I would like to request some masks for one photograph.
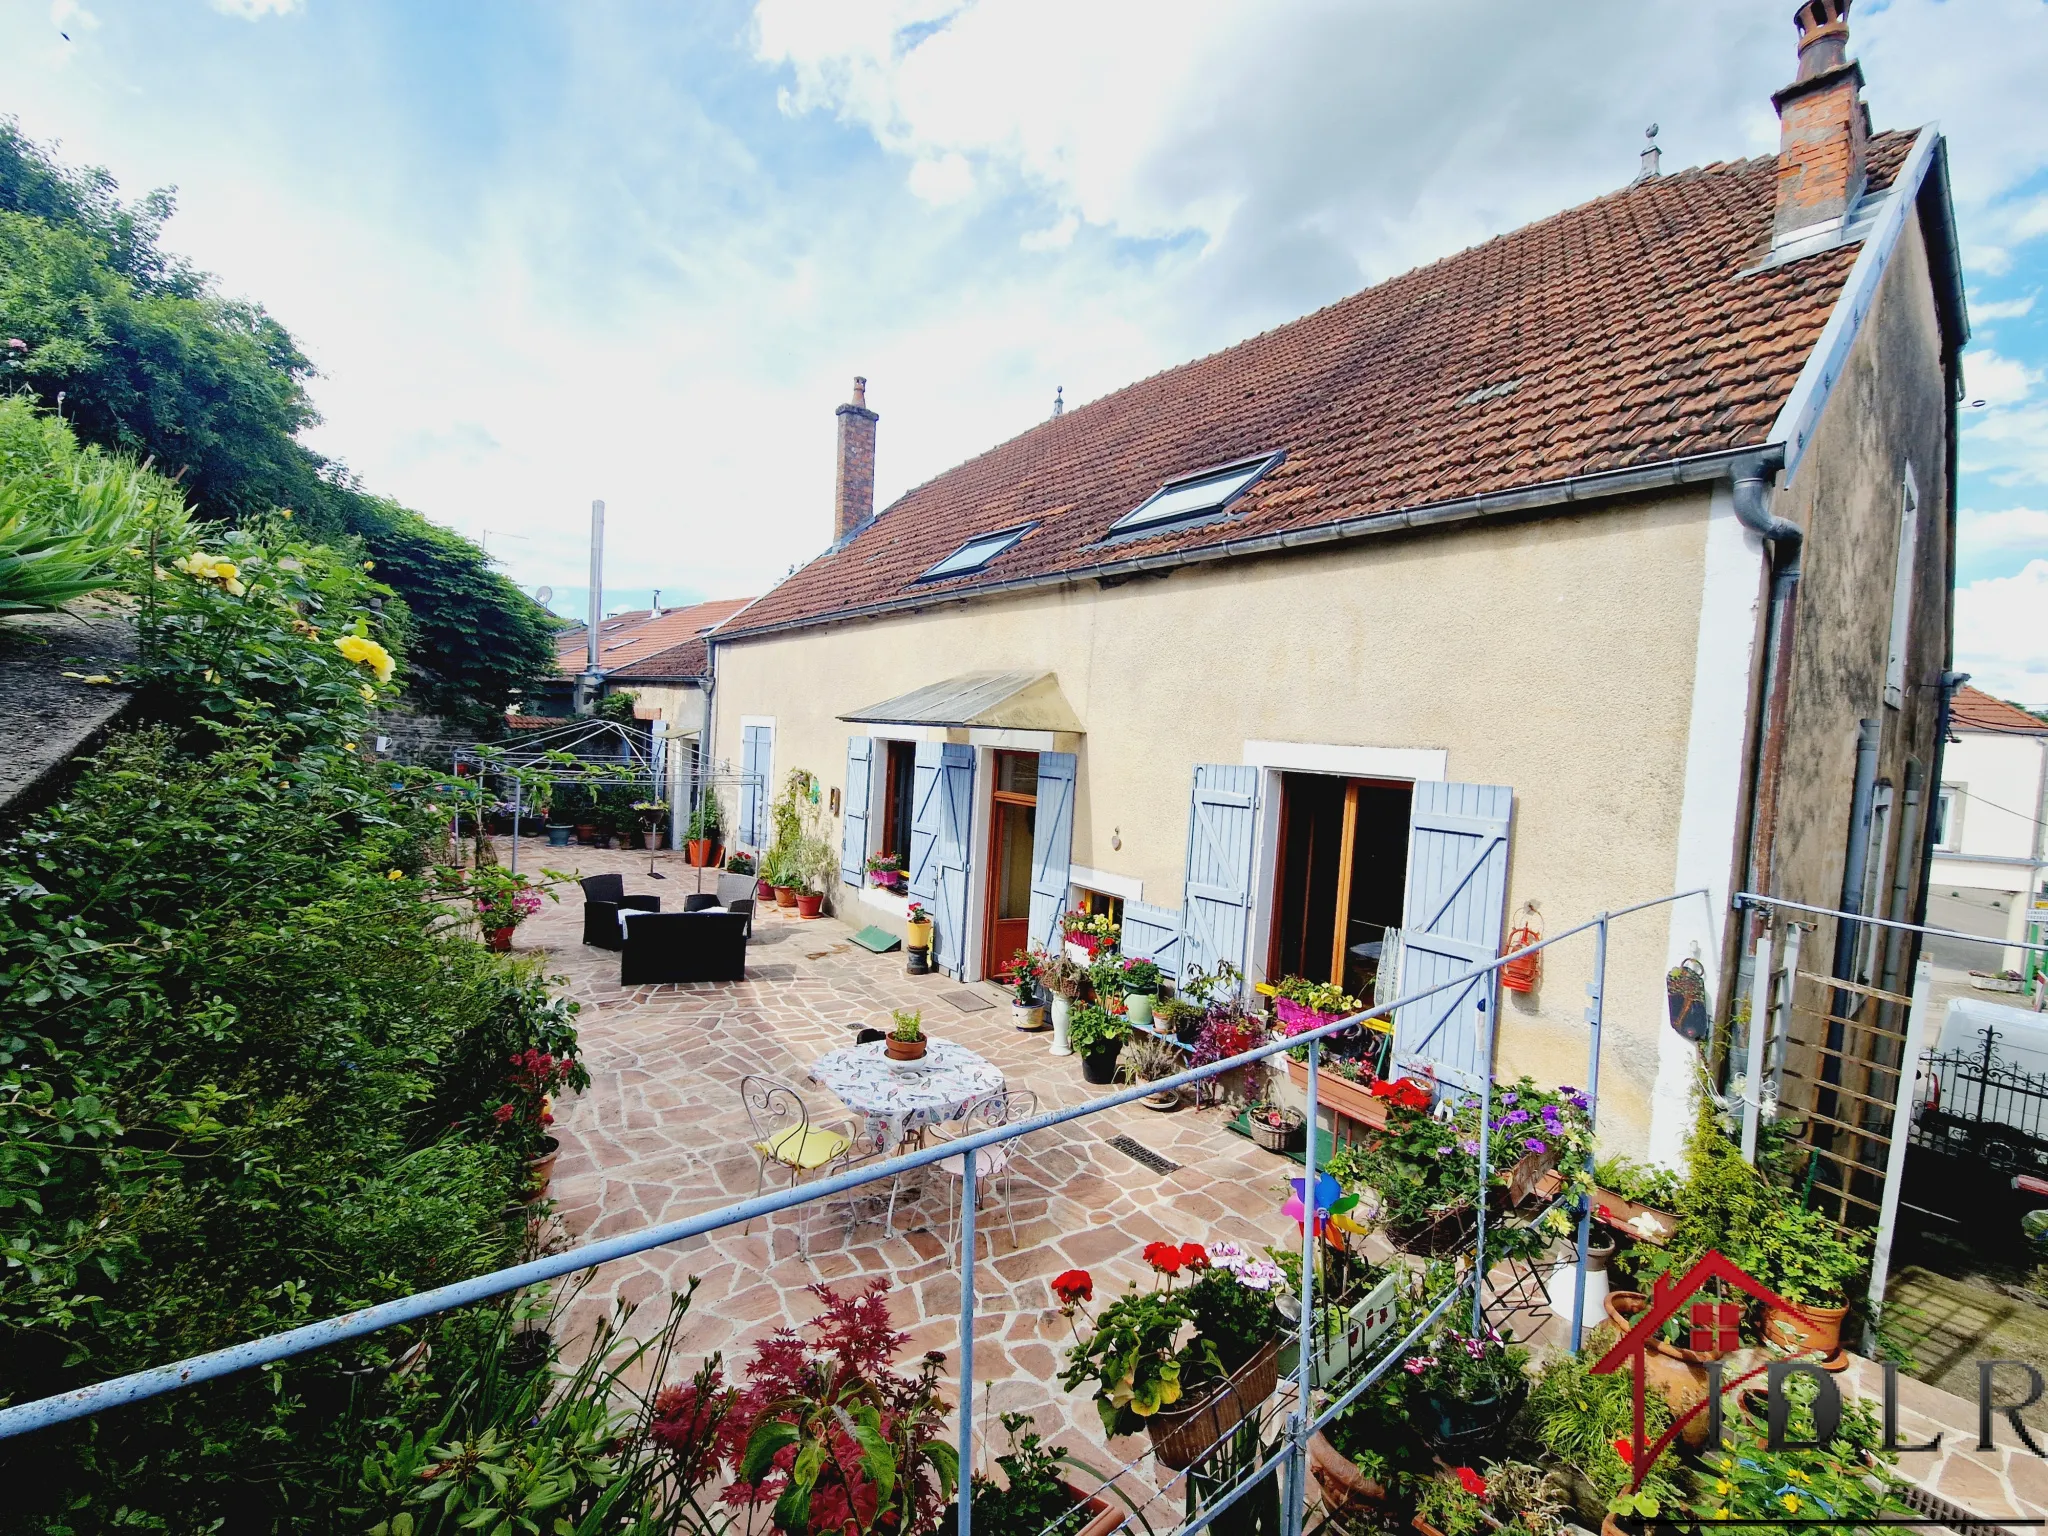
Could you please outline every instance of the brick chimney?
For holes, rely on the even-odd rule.
[[[851,402],[837,407],[838,431],[838,453],[835,492],[835,543],[845,540],[874,518],[874,480],[877,413],[865,406],[865,377],[855,377]]]
[[[1847,58],[1849,0],[1804,0],[1794,14],[1799,36],[1796,81],[1776,92],[1772,98],[1781,120],[1781,147],[1778,159],[1774,242],[1782,244],[1805,233],[1820,234],[1844,218],[1864,188],[1868,114],[1860,96],[1863,78],[1859,63]]]

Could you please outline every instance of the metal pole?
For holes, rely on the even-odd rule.
[[[519,843],[523,818],[522,811],[522,781],[515,775],[513,781],[514,824],[511,838],[510,873],[516,876],[518,871]]]
[[[592,674],[598,673],[600,661],[604,561],[603,554],[605,505],[602,500],[593,500],[591,505],[589,589],[587,595],[587,671]]]
[[[1488,1192],[1490,1169],[1490,1127],[1492,1100],[1491,1064],[1493,1059],[1492,1016],[1488,1005],[1491,988],[1485,987],[1477,1001],[1483,1037],[1480,1064],[1481,1083],[1478,1164],[1477,1223],[1474,1256],[1474,1277],[1471,1336],[1481,1337],[1484,1330],[1483,1306],[1487,1271],[1485,1257]]]
[[[1899,1205],[1906,1152],[1911,1139],[1911,1120],[1917,1090],[1916,1071],[1923,1050],[1932,1008],[1932,969],[1930,960],[1923,956],[1917,964],[1890,1130],[1885,1181],[1881,1197],[1868,1298],[1874,1310],[1883,1306]],[[1866,1353],[1874,1353],[1872,1332],[1866,1324]]]
[[[962,1192],[960,1286],[961,1290],[960,1331],[957,1520],[958,1536],[971,1536],[971,1494],[973,1457],[972,1396],[974,1345],[975,1261],[977,1186],[977,1153],[971,1146],[962,1153]]]
[[[1791,922],[1788,926],[1783,967],[1786,980],[1776,1011],[1776,1021],[1769,1047],[1770,1056],[1767,1068],[1772,1076],[1775,1097],[1782,1100],[1782,1074],[1786,1047],[1791,1037],[1793,1004],[1799,979],[1799,961],[1803,935],[1810,925]]]
[[[1753,948],[1753,969],[1750,1000],[1741,1140],[1741,1154],[1745,1162],[1752,1164],[1756,1161],[1761,1111],[1760,1089],[1764,1058],[1764,1039],[1768,1024],[1773,952],[1773,927],[1768,914],[1764,914]]]
[[[1587,1106],[1589,1131],[1596,1125],[1608,928],[1607,915],[1603,913],[1598,920],[1595,932],[1594,975],[1587,988],[1590,1001],[1586,1013],[1589,1030],[1589,1052]],[[1571,1340],[1574,1353],[1582,1347],[1585,1301],[1586,1273],[1589,1253],[1592,1205],[1589,1197],[1580,1214],[1578,1237],[1578,1261],[1574,1287]],[[1587,1171],[1591,1175],[1595,1155],[1590,1145],[1586,1154]]]
[[[1311,1421],[1314,1350],[1317,1336],[1314,1320],[1316,1303],[1314,1277],[1318,1241],[1317,1212],[1320,1038],[1308,1041],[1303,1199],[1304,1231],[1301,1276],[1301,1302],[1295,1408],[1288,1421],[1289,1446],[1287,1504],[1281,1521],[1286,1536],[1300,1536],[1305,1522],[1308,1436]]]

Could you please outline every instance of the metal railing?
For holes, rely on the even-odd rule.
[[[1493,979],[1505,964],[1587,933],[1595,934],[1588,1025],[1588,1120],[1597,1125],[1599,1065],[1609,926],[1620,917],[1708,893],[1697,888],[1621,907],[1377,1007],[1210,1064],[1022,1121],[963,1136],[728,1207],[595,1242],[346,1314],[0,1410],[0,1439],[11,1438],[284,1360],[511,1293],[718,1230],[807,1205],[957,1158],[962,1166],[960,1263],[958,1449],[963,1480],[958,1536],[971,1536],[974,1350],[978,1154],[997,1145],[1137,1102],[1148,1095],[1200,1084],[1294,1049],[1307,1047],[1307,1129],[1303,1188],[1311,1203],[1317,1186],[1317,1102],[1323,1043],[1435,994]],[[1487,1190],[1491,1180],[1492,1080],[1487,1076],[1480,1090],[1476,1204],[1478,1220],[1466,1276],[1320,1413],[1314,1411],[1316,1220],[1304,1220],[1297,1373],[1283,1443],[1180,1529],[1199,1532],[1283,1464],[1288,1471],[1283,1536],[1300,1536],[1307,1505],[1308,1440],[1397,1363],[1469,1287],[1474,1333],[1483,1330],[1486,1299]],[[1579,1347],[1584,1324],[1585,1280],[1592,1210],[1579,1202],[1571,1345]],[[1496,988],[1489,985],[1480,1016],[1487,1022],[1482,1060],[1493,1061]]]

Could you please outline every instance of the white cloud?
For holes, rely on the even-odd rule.
[[[934,158],[920,159],[913,163],[906,182],[912,193],[927,203],[944,205],[961,201],[972,194],[975,184],[974,172],[965,157],[956,153],[948,153]]]
[[[1969,561],[2008,551],[2033,552],[2048,550],[2048,510],[2016,507],[1992,512],[1977,512],[1966,509],[1960,514],[1957,535],[1959,560]]]
[[[1957,591],[1955,640],[1957,669],[1971,673],[1976,686],[1996,696],[2019,700],[2034,708],[2048,705],[2048,598],[2048,559],[2034,559],[2016,574],[1971,582]]]
[[[1036,252],[1062,250],[1071,245],[1080,227],[1080,221],[1076,215],[1070,213],[1063,216],[1052,225],[1043,229],[1028,231],[1019,238],[1019,247],[1025,251]]]
[[[301,8],[304,0],[211,0],[212,7],[221,13],[253,21],[258,20],[268,15],[286,15]]]
[[[101,24],[97,15],[86,9],[76,0],[53,0],[50,9],[50,22],[61,32],[75,32],[97,30]]]
[[[1965,473],[1984,473],[2001,486],[2048,482],[2048,405],[2037,404],[1967,413],[1962,437],[1961,467]]]
[[[2004,319],[2022,318],[2031,313],[2037,294],[2031,293],[2021,297],[2007,300],[1985,301],[1971,296],[1968,302],[1969,316],[1973,322],[1993,321]]]
[[[2040,371],[1986,349],[1974,351],[1965,356],[1963,367],[1966,392],[1972,400],[1982,400],[1990,407],[2009,406],[2023,401],[2042,377]]]

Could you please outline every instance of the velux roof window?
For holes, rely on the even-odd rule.
[[[1166,483],[1156,494],[1112,525],[1109,531],[1112,535],[1141,530],[1147,531],[1194,522],[1221,514],[1225,508],[1279,461],[1281,454],[1273,453]]]
[[[1017,527],[975,537],[935,564],[915,579],[920,581],[945,579],[979,571],[1017,543],[1036,524],[1026,524]]]

